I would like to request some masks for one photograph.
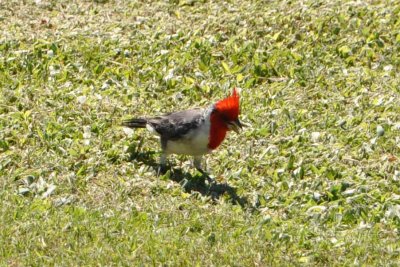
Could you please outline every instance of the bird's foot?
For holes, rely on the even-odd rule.
[[[212,178],[209,174],[209,173],[204,170],[201,163],[202,163],[202,157],[200,156],[195,156],[194,159],[194,166],[202,175],[204,179],[204,181],[207,180],[209,184],[211,184],[215,183],[215,179]]]
[[[161,176],[167,173],[168,169],[166,165],[159,165],[157,171],[157,176]]]
[[[203,176],[205,180],[207,180],[209,184],[212,184],[216,183],[215,178],[214,178],[208,173],[202,169],[200,168],[196,168],[202,175]]]

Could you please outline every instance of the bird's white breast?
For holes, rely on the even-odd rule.
[[[202,155],[210,152],[208,147],[210,130],[210,121],[209,116],[206,116],[204,121],[198,127],[193,129],[188,132],[185,136],[178,140],[170,140],[167,142],[166,151],[164,151],[168,154],[180,154],[191,155],[195,156],[198,155]]]

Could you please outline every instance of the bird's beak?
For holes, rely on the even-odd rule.
[[[240,121],[238,120],[240,119],[235,119],[237,120],[231,121],[228,125],[228,127],[229,129],[234,131],[239,134],[242,128],[242,125]]]

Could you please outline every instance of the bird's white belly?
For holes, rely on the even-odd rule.
[[[185,137],[178,140],[170,140],[167,142],[166,151],[167,154],[180,154],[191,155],[195,156],[198,155],[202,155],[210,152],[210,149],[208,148],[209,138],[209,127],[210,129],[208,122],[206,124],[197,129],[192,132],[188,133]]]

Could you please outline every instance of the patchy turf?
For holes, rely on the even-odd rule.
[[[235,1],[224,2],[196,1],[143,2],[129,1],[36,1],[4,1],[0,3],[0,264],[13,266],[34,265],[193,265],[349,265],[397,265],[400,259],[399,231],[400,227],[400,97],[399,67],[400,63],[400,4],[395,1]],[[205,106],[229,93],[234,85],[242,89],[242,120],[249,125],[241,135],[232,134],[216,152],[206,158],[218,184],[210,186],[192,169],[188,158],[173,157],[174,170],[157,179],[153,168],[158,160],[158,142],[144,130],[128,131],[119,126],[122,119],[144,114],[155,114],[196,106]]]

